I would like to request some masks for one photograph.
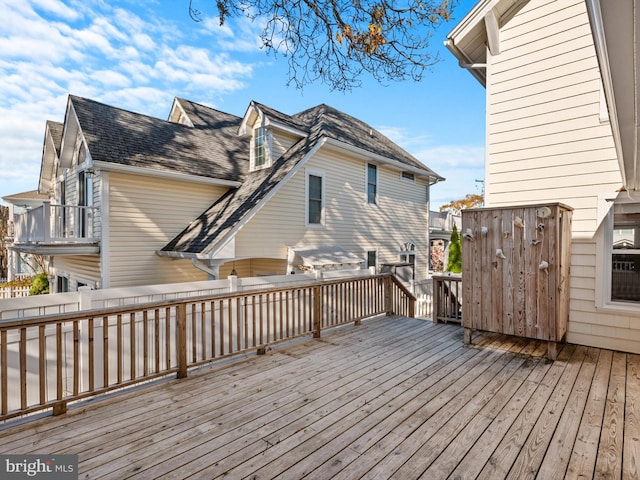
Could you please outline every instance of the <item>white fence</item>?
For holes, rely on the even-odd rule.
[[[83,287],[77,292],[32,296],[24,298],[8,298],[0,301],[0,321],[35,316],[48,315],[112,307],[117,307],[200,296],[269,288],[275,288],[314,282],[320,279],[329,280],[370,275],[370,270],[348,270],[344,271],[323,272],[288,275],[244,278],[230,277],[225,280],[219,280],[172,284],[166,284],[136,287],[126,287],[96,290]]]
[[[6,299],[19,298],[25,297],[29,296],[30,287],[0,287],[0,300]]]

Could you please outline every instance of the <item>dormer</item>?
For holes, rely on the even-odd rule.
[[[250,172],[270,167],[281,154],[297,141],[307,136],[307,132],[303,130],[304,126],[298,125],[296,121],[289,116],[252,101],[244,116],[239,129],[239,136],[251,136],[250,163]]]
[[[53,191],[60,152],[63,127],[62,123],[47,121],[46,124],[40,175],[39,179],[38,192],[44,194],[48,194]]]
[[[168,122],[177,123],[191,127],[194,127],[194,125],[177,98],[174,98],[173,104],[168,118]]]

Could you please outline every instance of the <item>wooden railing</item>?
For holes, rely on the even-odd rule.
[[[186,377],[189,368],[209,363],[217,359],[254,350],[263,353],[268,345],[304,335],[321,336],[321,330],[353,322],[358,325],[362,319],[382,314],[414,316],[416,299],[391,275],[373,276],[273,289],[185,299],[0,322],[0,421],[44,409],[52,409],[54,414],[65,413],[68,403],[170,374],[176,374],[178,378]]]
[[[446,275],[433,276],[433,309],[432,318],[434,323],[445,322],[452,322],[461,323],[462,313],[462,280],[460,276]]]

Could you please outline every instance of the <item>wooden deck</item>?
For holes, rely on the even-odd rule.
[[[71,406],[67,414],[35,420],[25,424],[0,426],[0,453],[79,454],[81,479],[169,478],[334,479],[485,479],[640,478],[640,356],[572,345],[563,346],[555,363],[545,359],[546,344],[493,334],[476,335],[473,346],[463,346],[463,330],[458,326],[400,317],[379,318],[324,334],[321,339],[306,339],[278,347],[263,356],[253,356],[203,369],[182,380],[164,380],[101,400]]]

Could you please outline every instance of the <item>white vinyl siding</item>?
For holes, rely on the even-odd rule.
[[[300,138],[283,131],[273,130],[271,138],[271,147],[272,161],[276,161],[279,157],[293,146]]]
[[[110,219],[109,232],[110,257],[109,274],[111,287],[184,282],[206,280],[208,275],[192,266],[190,260],[174,260],[156,255],[155,251],[160,249],[212,204],[226,190],[220,187],[147,177],[120,174],[111,172],[109,178]]]
[[[93,283],[99,288],[101,280],[101,268],[99,255],[83,255],[79,256],[55,256],[52,267],[57,275],[64,274],[70,279],[70,288],[75,291],[75,284],[78,281]]]
[[[364,177],[367,163],[321,148],[239,232],[236,237],[236,255],[241,258],[254,256],[287,259],[287,246],[299,246],[338,245],[366,260],[366,252],[372,244],[378,246],[377,264],[397,262],[400,246],[409,238],[416,241],[417,264],[416,279],[426,278],[428,253],[427,234],[428,206],[425,202],[426,182],[419,178],[414,185],[402,180],[399,171],[378,166],[379,187],[378,192],[379,208],[368,210],[362,200],[366,197]],[[324,171],[325,177],[325,227],[319,230],[305,227],[305,169]],[[255,238],[260,238],[260,248],[256,251]]]
[[[637,316],[599,311],[595,308],[596,286],[596,232],[598,228],[598,195],[620,189],[621,178],[609,123],[600,121],[601,81],[586,8],[583,0],[531,0],[500,31],[501,53],[493,58],[488,53],[486,206],[503,206],[550,202],[562,202],[574,208],[570,288],[570,315],[567,340],[573,343],[625,350],[640,353],[640,320]]]

